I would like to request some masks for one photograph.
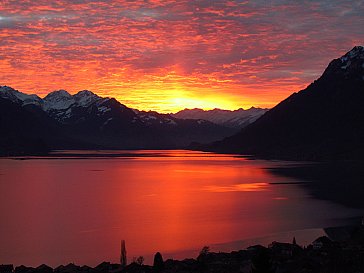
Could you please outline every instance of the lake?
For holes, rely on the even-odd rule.
[[[37,266],[43,263],[55,266],[72,262],[94,266],[103,261],[118,262],[120,253],[120,240],[125,239],[129,262],[134,257],[142,255],[150,262],[153,254],[159,250],[165,258],[196,257],[203,246],[208,245],[215,251],[229,251],[257,243],[266,243],[270,240],[283,238],[290,241],[295,235],[298,243],[307,244],[323,233],[323,227],[344,225],[348,219],[363,216],[363,209],[348,207],[340,203],[321,199],[311,193],[307,185],[309,181],[271,171],[275,169],[297,167],[303,163],[276,161],[252,160],[237,156],[178,150],[168,151],[77,151],[70,155],[68,151],[59,152],[49,157],[0,159],[0,263],[24,264],[30,266]]]

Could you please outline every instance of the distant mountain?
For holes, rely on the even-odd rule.
[[[209,121],[226,127],[239,129],[243,128],[257,120],[261,116],[269,109],[265,109],[252,107],[249,109],[245,110],[241,108],[237,110],[232,111],[228,110],[222,110],[216,108],[212,110],[204,110],[196,108],[194,109],[185,109],[171,115],[177,118],[184,119],[201,119]]]
[[[235,135],[209,145],[198,147],[203,150],[254,155],[265,157],[317,160],[324,159],[343,159],[362,158],[364,151],[364,47],[357,46],[340,58],[333,60],[328,66],[321,77],[303,90],[293,94],[266,113],[256,121],[243,129]]]
[[[13,150],[15,154],[21,154],[15,146],[22,147],[20,143],[22,139],[29,138],[30,147],[33,139],[42,142],[44,147],[51,149],[89,149],[93,148],[102,149],[152,149],[185,148],[192,142],[214,141],[233,134],[235,130],[204,120],[179,119],[167,114],[161,114],[151,111],[147,112],[131,109],[112,98],[105,98],[98,96],[90,91],[84,90],[72,95],[64,90],[60,90],[52,92],[42,99],[38,96],[25,94],[6,86],[0,86],[0,96],[1,102],[5,106],[1,109],[0,130],[0,141],[4,140],[2,148],[9,155]],[[7,142],[14,140],[18,144],[10,145],[6,150]],[[23,147],[23,154],[28,153],[28,148]],[[16,117],[11,114],[12,112],[18,113]],[[13,109],[5,114],[7,108]],[[22,116],[27,118],[17,118]]]

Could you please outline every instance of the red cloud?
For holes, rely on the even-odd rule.
[[[25,92],[35,92],[41,95],[55,89],[64,88],[72,92],[84,89],[91,89],[102,95],[113,95],[133,107],[163,111],[176,110],[184,106],[172,104],[176,98],[183,98],[221,102],[217,107],[233,108],[255,106],[270,107],[294,91],[303,87],[319,76],[330,60],[341,55],[355,44],[360,43],[364,33],[364,4],[358,3],[349,5],[338,1],[331,1],[330,5],[323,3],[294,3],[255,1],[212,1],[204,0],[196,2],[186,1],[70,1],[60,0],[51,2],[42,0],[38,1],[6,1],[0,8],[0,84],[13,86]]]

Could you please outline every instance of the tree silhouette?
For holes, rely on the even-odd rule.
[[[207,270],[207,265],[206,260],[208,255],[210,251],[210,247],[208,246],[204,246],[201,250],[198,257],[197,258],[198,265],[199,269],[199,272],[206,272]]]
[[[136,263],[140,265],[143,265],[144,263],[144,257],[143,256],[139,256],[136,260]]]
[[[157,252],[154,257],[153,268],[158,272],[163,270],[164,268],[164,262],[162,256],[160,252]]]
[[[206,256],[210,251],[210,247],[208,246],[204,246],[201,250],[199,254],[201,256]]]

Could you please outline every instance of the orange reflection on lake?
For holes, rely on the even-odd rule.
[[[224,187],[218,186],[210,186],[206,187],[207,192],[208,191],[215,192],[230,192],[249,191],[261,191],[266,190],[266,189],[269,184],[267,183],[248,183],[244,184],[238,184],[230,186],[222,186]]]
[[[248,160],[236,156],[184,151],[110,151],[105,157],[105,152],[91,152],[97,157],[87,157],[89,151],[77,156],[57,157],[23,160],[0,159],[0,218],[5,220],[0,225],[0,259],[2,263],[26,264],[35,266],[44,263],[54,266],[71,263],[95,265],[105,260],[115,262],[119,259],[121,239],[125,239],[129,261],[134,256],[144,255],[149,263],[154,252],[160,251],[167,258],[195,257],[203,246],[258,237],[277,232],[320,227],[325,226],[332,217],[354,216],[356,212],[331,203],[311,198],[302,186],[281,182],[295,182],[291,179],[277,176],[266,170],[289,163],[268,161]]]

